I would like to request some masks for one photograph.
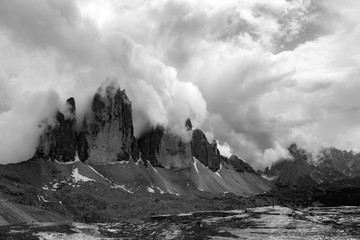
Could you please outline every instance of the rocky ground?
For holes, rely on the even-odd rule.
[[[88,224],[67,222],[55,224],[42,223],[30,225],[13,225],[0,227],[0,239],[7,239],[92,239],[358,239],[360,235],[359,231],[360,209],[356,207],[316,208],[292,209],[275,205],[267,207],[248,208],[244,210],[199,212],[171,215],[160,215],[149,218],[129,221],[122,221],[115,223],[108,223]]]

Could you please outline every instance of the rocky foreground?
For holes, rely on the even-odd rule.
[[[224,239],[360,239],[360,209],[356,207],[318,208],[293,209],[277,206],[250,208],[243,210],[224,211],[196,212],[173,215],[164,215],[154,216],[149,219],[142,219],[112,223],[85,224],[81,223],[45,223],[29,225],[16,225],[0,227],[0,239],[102,239]]]

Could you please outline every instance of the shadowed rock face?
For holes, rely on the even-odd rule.
[[[76,115],[75,102],[74,98],[69,98],[67,101],[67,117],[61,112],[57,111],[56,117],[55,126],[48,126],[40,138],[39,141],[35,156],[39,157],[55,159],[66,162],[74,160],[76,155],[77,135],[75,128],[76,124]]]
[[[94,97],[91,110],[85,117],[83,127],[79,135],[78,150],[79,148],[79,157],[81,161],[87,161],[90,163],[99,164],[130,159],[132,144],[134,140],[133,132],[132,113],[131,103],[126,94],[125,90],[121,91],[117,83],[113,83],[105,88],[101,87]]]
[[[191,148],[190,141],[186,142],[180,137],[168,132],[163,135],[160,142],[159,150],[156,154],[157,160],[159,165],[165,168],[170,169],[178,169],[191,168],[193,161],[191,152]]]
[[[160,143],[162,138],[164,134],[164,130],[162,127],[158,126],[152,130],[144,134],[139,138],[138,142],[138,146],[141,153],[141,158],[144,160],[148,160],[154,166],[160,166],[159,162],[158,164],[157,156],[155,156],[159,153],[160,149]]]
[[[228,161],[231,165],[232,164],[236,171],[241,172],[249,172],[256,173],[254,169],[248,164],[241,159],[234,155],[233,155],[229,157]]]
[[[181,139],[182,138],[165,130],[161,127],[157,127],[152,130],[141,137],[138,142],[139,148],[142,154],[142,158],[145,160],[149,160],[153,166],[158,166],[163,167],[169,169],[181,169],[190,168],[193,162],[192,157],[191,150],[191,146],[189,141],[187,142]],[[185,125],[188,129],[189,129],[189,125]]]
[[[211,145],[208,141],[205,135],[201,130],[197,129],[196,128],[193,132],[191,143],[192,153],[193,156],[199,160],[202,164],[206,166],[210,169],[214,171],[215,171],[219,170],[221,161],[222,160],[218,151],[216,141],[214,141]]]

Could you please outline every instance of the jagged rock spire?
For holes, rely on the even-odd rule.
[[[40,137],[38,146],[36,151],[35,156],[39,157],[55,159],[66,162],[74,160],[76,155],[77,135],[75,128],[76,126],[76,113],[75,102],[74,98],[69,98],[67,101],[68,112],[66,118],[63,112],[57,111],[54,126],[50,125],[45,122],[46,127],[43,134]]]
[[[193,132],[191,143],[192,149],[192,155],[198,159],[202,164],[210,168],[211,170],[216,171],[220,168],[220,164],[222,160],[218,155],[219,155],[217,148],[216,142],[211,144],[208,141],[205,135],[201,130],[197,129],[196,128]]]
[[[113,81],[104,86],[100,87],[94,97],[90,112],[86,114],[84,121],[83,127],[80,132],[78,146],[80,161],[87,161],[91,163],[98,164],[106,163],[114,161],[129,160],[134,139],[133,133],[132,110],[131,102],[127,96],[125,90],[121,90],[117,82]]]

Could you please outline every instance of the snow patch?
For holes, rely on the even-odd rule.
[[[157,173],[159,172],[154,168],[156,167],[154,167],[151,165],[152,169]]]
[[[155,193],[155,190],[153,188],[149,187],[147,187],[147,191],[151,193]]]
[[[134,192],[131,192],[133,191],[127,189],[127,187],[126,189],[124,185],[113,184],[115,185],[111,186],[111,188],[115,189],[119,189],[119,188],[131,194],[134,194]]]
[[[72,177],[75,183],[76,182],[83,181],[81,182],[96,181],[93,179],[91,179],[87,177],[80,174],[78,170],[78,168],[75,168],[72,172],[71,178]]]
[[[172,192],[173,191],[169,190],[167,192],[174,195],[179,196],[180,196],[180,194]]]
[[[216,174],[214,175],[216,175],[221,178],[223,177],[219,174],[219,171],[218,171],[214,173]]]
[[[54,186],[51,188],[50,188],[46,185],[42,186],[42,189],[48,191],[57,191],[55,190],[59,187],[54,187]],[[50,183],[51,185],[51,182]]]
[[[110,228],[106,229],[107,231],[112,233],[116,233],[120,231],[119,229],[113,229]]]
[[[118,161],[106,163],[106,165],[115,165],[120,164],[121,165],[130,163],[128,162],[130,161],[121,160],[123,161]]]
[[[197,161],[198,161],[194,156],[193,166],[194,164],[194,169],[195,169],[198,174],[199,172],[197,166]]]
[[[164,194],[165,193],[161,188],[157,187],[156,187],[160,192],[160,194]]]
[[[57,182],[56,181],[53,185],[53,189],[52,190],[54,191],[59,188],[59,183]]]
[[[40,201],[46,202],[50,202],[50,201],[45,199],[42,195],[38,196],[40,195],[37,195],[39,201],[42,202]]]
[[[57,160],[55,160],[56,163],[62,165],[69,165],[74,164],[75,161],[65,162],[61,162]]]
[[[99,176],[107,181],[107,182],[111,183],[111,181],[97,171],[92,167],[89,165],[87,165],[89,168]]]
[[[176,215],[180,217],[185,216],[191,216],[194,214],[192,213],[179,213],[181,214]]]

